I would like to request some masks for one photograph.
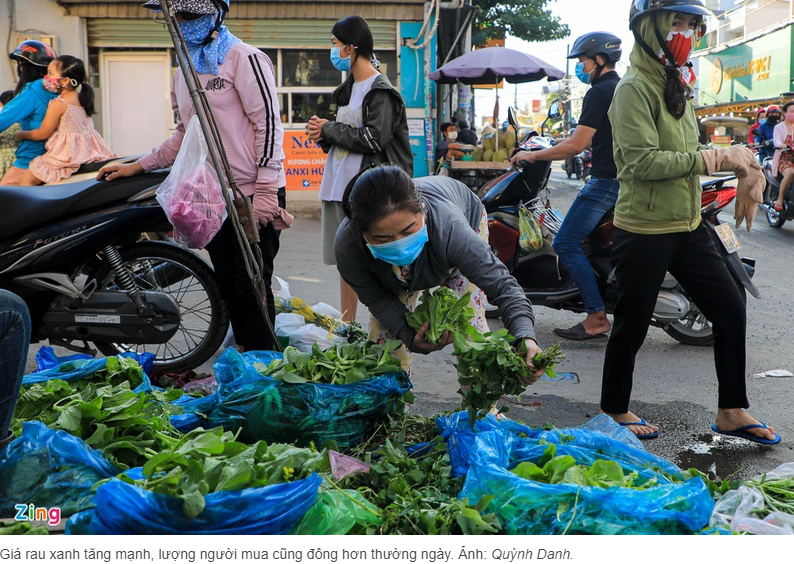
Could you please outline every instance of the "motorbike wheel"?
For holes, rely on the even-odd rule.
[[[698,346],[710,346],[714,344],[713,330],[710,323],[679,284],[676,289],[690,301],[690,309],[682,318],[664,327],[663,330],[674,339],[683,344]],[[743,301],[746,305],[746,291],[743,285],[738,286]]]
[[[777,199],[780,189],[767,183],[764,194],[764,206],[766,218],[769,225],[774,228],[781,228],[786,221],[785,215],[777,211],[773,207]]]
[[[148,352],[155,355],[154,368],[161,372],[184,372],[199,366],[211,358],[221,345],[228,329],[229,321],[227,307],[221,296],[211,268],[196,254],[171,244],[155,242],[143,242],[120,250],[124,265],[130,271],[136,284],[141,290],[163,292],[173,297],[180,307],[180,326],[173,338],[165,343],[148,345],[116,343],[95,343],[98,350],[107,356],[118,354],[125,351]],[[96,276],[102,288],[117,289],[114,272],[106,264]]]

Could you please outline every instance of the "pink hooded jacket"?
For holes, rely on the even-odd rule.
[[[238,43],[230,49],[217,75],[199,74],[199,86],[204,88],[218,126],[222,142],[231,168],[238,185],[245,195],[266,194],[268,202],[276,202],[275,196],[278,188],[286,185],[284,170],[283,129],[272,63],[268,57],[258,49],[244,43]],[[176,116],[176,130],[170,138],[138,161],[146,172],[172,166],[181,146],[187,122],[196,113],[181,69],[176,71],[171,83],[171,103]],[[288,227],[293,217],[274,203],[267,211],[268,219],[277,228]]]

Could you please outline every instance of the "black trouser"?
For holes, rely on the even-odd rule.
[[[639,235],[616,228],[614,232],[612,258],[616,271],[617,300],[611,333],[606,350],[602,384],[601,407],[604,412],[620,414],[628,411],[636,354],[644,342],[655,305],[658,292],[667,270],[674,276],[713,326],[715,364],[719,387],[718,408],[747,408],[745,377],[745,361],[746,311],[743,299],[723,259],[715,247],[707,228],[701,224],[694,232],[657,235]],[[670,362],[670,370],[686,373],[688,367]],[[686,377],[700,377],[688,373]]]
[[[235,231],[230,219],[226,220],[219,232],[206,247],[211,259],[221,294],[227,304],[230,320],[236,343],[246,350],[274,350],[273,337],[262,316],[251,281],[246,270],[243,255],[238,243]],[[275,305],[271,286],[274,269],[274,261],[280,246],[280,231],[273,228],[272,223],[259,229],[260,241],[258,245],[261,250],[263,266],[262,273],[267,295],[267,309],[272,324],[275,320]],[[282,187],[278,192],[279,206],[286,207],[285,191]]]

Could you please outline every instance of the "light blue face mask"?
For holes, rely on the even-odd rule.
[[[767,119],[765,118],[761,118],[759,121],[759,125],[763,125],[763,124],[767,123]]]
[[[426,222],[420,230],[406,237],[386,243],[378,245],[374,245],[367,243],[368,248],[374,257],[390,264],[398,266],[405,266],[413,263],[420,254],[428,240],[428,234]]]
[[[330,59],[334,67],[338,70],[344,72],[350,71],[351,67],[351,58],[342,58],[340,55],[341,47],[332,47],[330,54]]]
[[[590,80],[591,78],[590,73],[585,73],[584,68],[586,61],[584,62],[578,62],[575,67],[575,73],[577,77],[582,83],[586,84],[590,84]]]

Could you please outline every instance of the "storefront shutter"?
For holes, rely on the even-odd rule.
[[[284,19],[240,19],[227,22],[230,31],[247,43],[260,48],[275,48],[318,49],[330,48],[331,29],[336,20]],[[98,19],[90,18],[87,20],[88,42],[89,47],[114,48],[162,48],[173,46],[165,25],[148,20],[124,19]],[[382,20],[372,20],[368,22],[373,35],[376,50],[396,49],[397,22]]]

